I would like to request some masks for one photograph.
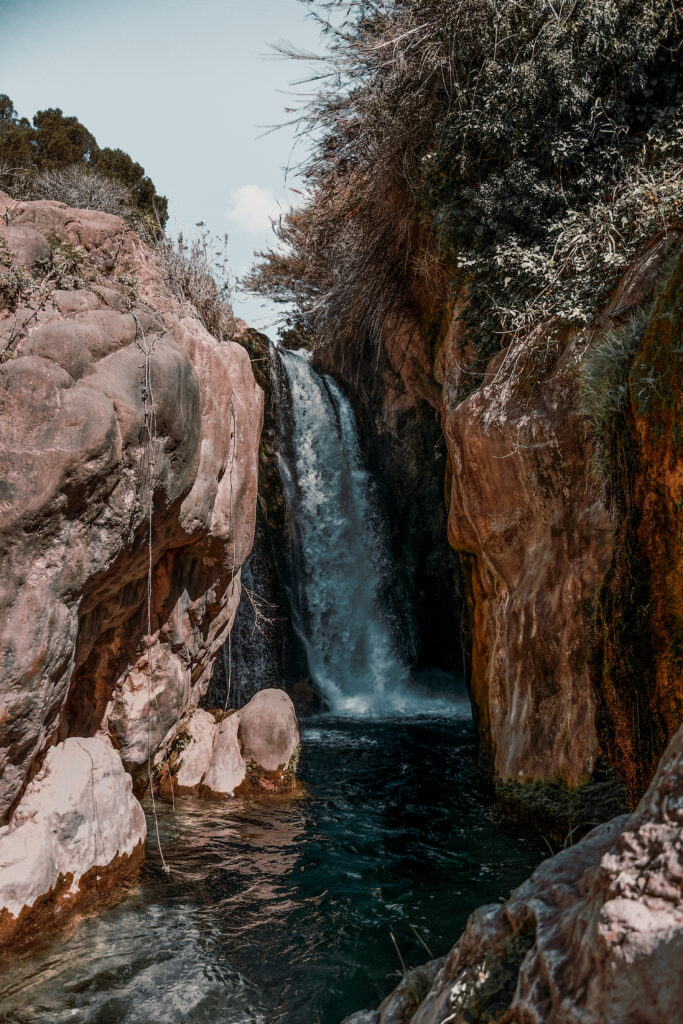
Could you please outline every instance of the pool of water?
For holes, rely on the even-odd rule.
[[[301,772],[308,796],[292,801],[233,800],[214,804],[184,797],[174,809],[157,801],[160,840],[169,871],[163,871],[148,803],[148,854],[139,882],[119,904],[101,915],[76,922],[66,933],[0,964],[0,1022],[15,1024],[187,1024],[336,1024],[354,1009],[375,1005],[397,983],[399,964],[390,931],[409,966],[429,959],[420,940],[437,956],[449,949],[474,907],[507,896],[545,855],[540,840],[525,835],[496,816],[477,769],[472,725],[465,715],[443,718],[356,721],[322,716],[303,725]]]

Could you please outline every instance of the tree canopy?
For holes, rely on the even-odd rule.
[[[38,111],[31,121],[18,115],[10,98],[3,94],[0,98],[0,171],[6,187],[28,179],[37,172],[50,171],[79,166],[119,182],[128,189],[135,209],[153,224],[157,223],[164,227],[168,216],[168,200],[157,193],[154,185],[142,166],[121,149],[100,148],[91,132],[73,116],[65,116],[59,107]]]

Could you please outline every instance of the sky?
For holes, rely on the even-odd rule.
[[[285,40],[307,51],[321,52],[323,45],[317,28],[306,16],[305,6],[294,0],[37,0],[0,0],[0,35],[3,39],[0,90],[10,96],[19,114],[30,118],[37,110],[55,106],[80,120],[103,146],[122,149],[143,166],[160,193],[169,197],[169,232],[196,232],[194,225],[201,220],[217,235],[229,234],[228,254],[235,277],[249,269],[253,252],[274,242],[268,219],[296,199],[297,176],[285,177],[285,169],[303,155],[300,149],[292,154],[294,128],[266,133],[266,128],[288,120],[285,108],[293,105],[292,83],[306,76],[306,66],[275,56],[271,46]],[[258,297],[235,293],[235,313],[259,328],[276,333],[276,309]]]

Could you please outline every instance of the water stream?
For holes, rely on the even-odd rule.
[[[362,462],[353,408],[332,378],[317,375],[305,354],[280,349],[278,353],[288,384],[288,402],[281,404],[281,420],[287,422],[289,445],[282,445],[278,456],[291,536],[288,557],[287,588],[294,627],[305,649],[310,675],[334,713],[375,714],[424,710],[419,698],[410,688],[410,674],[403,655],[410,623],[390,615],[380,593],[391,584],[392,566],[386,530],[377,503],[374,482]]]

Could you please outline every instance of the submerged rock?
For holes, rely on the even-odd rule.
[[[574,846],[543,862],[505,904],[491,904],[474,911],[418,1010],[402,1019],[403,1024],[469,1024],[500,1019],[512,1024],[657,1024],[680,1019],[683,1002],[683,833],[683,726],[667,748],[653,781],[632,816],[622,816],[600,826]],[[401,995],[400,986],[379,1009],[375,1024],[389,1024],[388,1011]]]
[[[146,825],[144,811],[132,793],[132,781],[110,743],[102,737],[69,739],[49,749],[41,769],[29,784],[9,824],[0,829],[0,946],[18,942],[39,930],[61,923],[73,910],[83,909],[95,901],[100,905],[112,890],[133,875],[143,858]]]
[[[196,709],[183,725],[168,760],[156,768],[158,787],[163,795],[191,793],[209,797],[233,796],[238,791],[290,792],[295,789],[300,743],[299,727],[292,701],[284,691],[277,689],[265,689],[257,693],[242,710],[228,713]]]

